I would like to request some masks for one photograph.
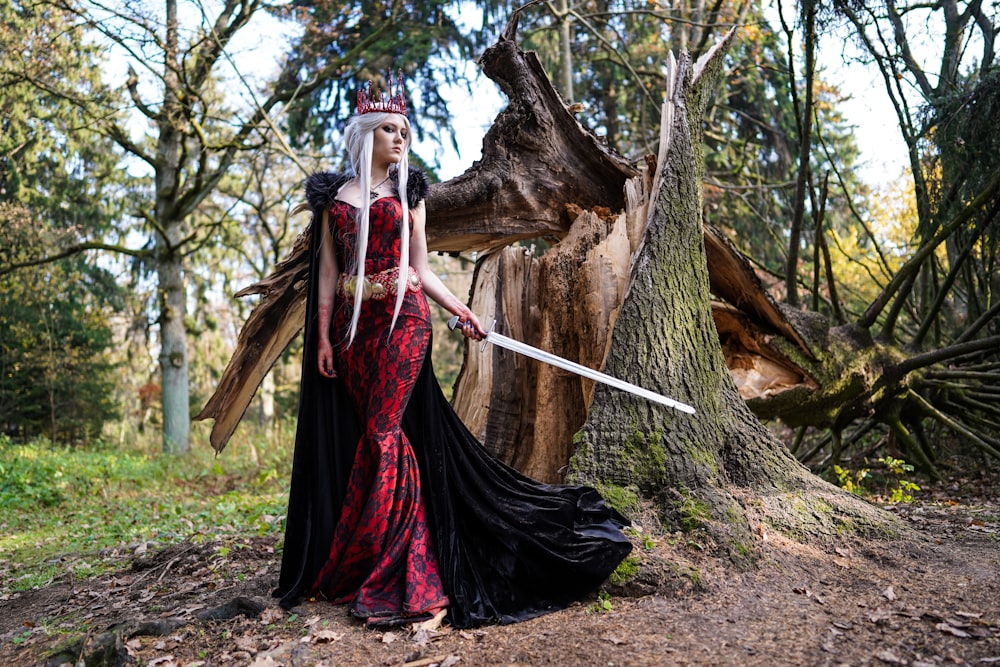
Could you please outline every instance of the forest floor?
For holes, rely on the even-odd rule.
[[[0,600],[0,665],[76,665],[127,664],[161,667],[209,665],[252,665],[256,667],[487,665],[657,666],[682,665],[1000,665],[1000,500],[995,482],[956,479],[922,493],[916,503],[886,507],[915,530],[904,543],[845,538],[836,545],[807,546],[768,534],[762,556],[751,569],[742,570],[705,552],[693,534],[674,534],[636,544],[645,562],[665,564],[666,583],[651,594],[640,586],[616,587],[568,609],[519,624],[464,630],[378,632],[366,629],[338,607],[323,603],[304,604],[290,613],[279,609],[268,595],[277,578],[276,538],[269,536],[229,542],[182,543],[143,553],[143,546],[108,550],[104,557],[121,563],[95,578],[58,579],[36,590],[3,593]]]

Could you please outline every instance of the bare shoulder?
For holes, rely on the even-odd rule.
[[[359,183],[353,179],[346,182],[339,190],[336,195],[336,199],[344,202],[356,208],[360,208],[362,204],[363,200]]]

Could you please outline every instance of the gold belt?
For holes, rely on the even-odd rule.
[[[389,296],[394,296],[397,292],[399,268],[395,267],[387,270],[364,276],[361,298],[363,302],[369,299],[381,300]],[[350,299],[354,298],[357,279],[356,275],[341,274],[338,281],[338,292],[346,298]],[[421,288],[421,282],[417,273],[413,267],[408,267],[407,291],[418,292]]]

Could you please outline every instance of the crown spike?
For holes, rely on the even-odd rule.
[[[392,73],[390,68],[387,78],[387,92],[379,89],[373,89],[373,83],[370,79],[367,83],[367,89],[363,86],[359,89],[356,110],[357,115],[376,112],[394,113],[407,116],[407,107],[402,80],[402,72],[398,69],[394,95],[394,89]]]

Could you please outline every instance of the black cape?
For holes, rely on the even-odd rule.
[[[444,396],[432,371],[430,346],[404,417],[403,426],[419,461],[422,491],[439,561],[440,574],[450,601],[448,620],[455,628],[520,621],[563,608],[595,591],[630,551],[631,545],[620,529],[626,520],[608,507],[592,487],[539,484],[493,458],[464,426]],[[316,372],[316,290],[318,234],[314,228],[296,440],[279,585],[274,594],[286,608],[293,606],[307,593],[327,558],[361,430],[341,378],[325,379]],[[310,176],[306,188],[315,228],[348,176],[326,173]],[[410,170],[408,194],[411,207],[423,199],[428,187],[421,171]]]

